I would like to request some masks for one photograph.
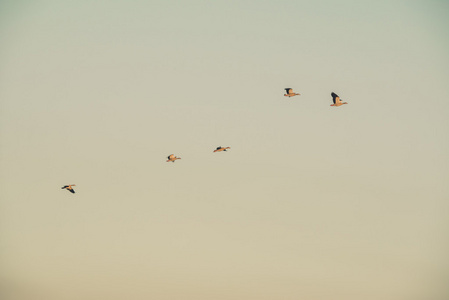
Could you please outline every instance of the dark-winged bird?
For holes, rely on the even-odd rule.
[[[294,93],[291,88],[285,88],[286,94],[284,94],[284,96],[289,97],[295,96],[297,95],[301,95],[298,93]]]
[[[229,147],[223,147],[219,146],[221,147],[217,147],[216,150],[213,151],[215,152],[228,151],[226,150],[231,148]]]
[[[66,189],[72,193],[75,193],[74,188],[73,190],[72,186],[77,186],[74,184],[70,185],[66,185],[61,188],[62,189]]]
[[[170,155],[166,158],[168,158],[167,162],[175,162],[175,160],[180,159],[182,158],[178,157],[177,157],[173,154]]]
[[[331,95],[333,99],[333,104],[330,105],[333,106],[338,106],[336,107],[340,106],[344,104],[349,104],[346,102],[342,102],[339,96],[333,92],[332,91]]]

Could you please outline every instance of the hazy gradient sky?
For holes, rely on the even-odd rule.
[[[7,1],[0,1],[0,289],[4,300],[150,299],[165,300],[305,299],[310,300],[445,300],[449,298],[449,185],[449,54],[449,3],[445,1],[131,1],[120,0],[102,1]],[[330,93],[335,92],[350,104],[332,108]],[[290,99],[282,96],[287,86],[302,94]],[[166,156],[172,153],[183,158],[175,163],[165,163]],[[59,188],[66,184],[76,184],[76,195]],[[212,153],[216,146],[232,146],[227,153]]]

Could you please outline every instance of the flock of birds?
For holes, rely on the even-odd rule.
[[[346,102],[342,102],[342,101],[338,95],[333,92],[331,94],[333,102],[334,103],[329,106],[333,106],[337,107],[340,106],[344,104],[349,104]],[[294,93],[292,89],[293,88],[285,88],[286,94],[284,94],[284,96],[289,97],[300,95],[299,93]],[[167,158],[167,162],[173,162],[173,164],[176,160],[181,159],[180,157],[176,157],[174,154],[170,154]],[[61,189],[65,189],[72,193],[75,193],[75,191],[72,187],[77,185],[73,184],[70,184],[72,185],[66,185],[61,188]],[[223,147],[219,146],[212,152],[221,152],[226,151],[231,148],[229,147]]]
[[[333,104],[330,105],[332,106],[336,106],[336,107],[340,106],[344,104],[349,104],[346,102],[342,102],[339,96],[333,92],[331,94],[333,100]],[[285,88],[286,94],[283,95],[287,97],[292,97],[297,95],[301,95],[298,93],[294,93],[291,88]]]

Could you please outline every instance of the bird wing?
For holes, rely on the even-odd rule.
[[[289,88],[285,88],[286,92],[286,94],[290,94],[290,91],[293,89]]]
[[[222,148],[221,146],[220,146],[215,149],[218,150]]]
[[[336,104],[336,102],[340,102],[340,99],[338,95],[332,92],[331,95],[333,98],[333,103]]]
[[[75,191],[71,188],[69,189],[68,189],[71,193],[75,193]]]
[[[170,161],[173,157],[174,159],[174,154],[170,154],[168,157],[168,158]]]
[[[64,186],[60,189],[64,189],[69,187],[66,185]]]

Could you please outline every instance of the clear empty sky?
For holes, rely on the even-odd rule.
[[[444,300],[449,298],[449,204],[449,100],[449,5],[447,1],[133,1],[118,0],[106,1],[5,1],[0,2],[0,246],[0,289],[4,300],[152,299],[163,300],[305,299],[310,300]],[[332,91],[350,104],[330,108]],[[283,96],[286,86],[302,95],[290,99]],[[76,195],[60,189],[65,184],[75,184]],[[183,158],[175,163],[164,162],[171,153]],[[230,152],[212,153],[217,146],[231,146]]]

